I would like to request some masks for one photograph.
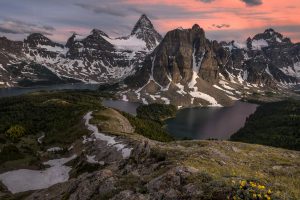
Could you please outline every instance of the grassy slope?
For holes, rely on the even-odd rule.
[[[300,199],[300,193],[299,189],[300,181],[300,152],[251,144],[225,141],[176,141],[165,143],[154,141],[150,141],[151,151],[156,152],[156,157],[163,158],[168,163],[173,166],[184,166],[198,170],[198,172],[188,179],[190,182],[198,184],[208,198],[216,193],[232,191],[232,188],[237,188],[233,182],[237,183],[241,180],[247,180],[262,184],[271,189],[274,197],[278,197],[282,199]],[[60,99],[59,103],[55,100],[55,107],[61,109],[61,100],[67,101],[77,105],[75,113],[68,113],[81,115],[91,109],[96,109],[97,105],[98,97],[91,94],[83,94],[71,93],[64,97],[65,94],[55,93],[53,95],[48,96],[37,102],[38,105],[51,99]],[[119,135],[125,136],[139,142],[147,139],[140,135],[145,135],[151,138],[151,134],[155,132],[156,128],[160,131],[161,125],[151,129],[151,123],[147,124],[145,121],[141,121],[145,124],[145,128],[135,129],[142,132],[139,134],[133,133],[129,134],[112,130],[114,126],[110,126],[108,132],[112,132]],[[99,107],[100,112],[95,113],[96,120],[104,121],[109,120],[116,122],[120,121],[110,118],[101,116],[101,111],[106,111]],[[37,134],[31,134],[32,140],[28,139],[32,142],[36,141]],[[152,174],[153,178],[162,174],[158,173]],[[129,119],[133,126],[136,119],[132,118],[135,120]],[[139,182],[130,184],[132,187]],[[90,99],[89,104],[85,99]],[[33,95],[31,100],[35,101]],[[77,108],[81,108],[79,113]],[[147,132],[150,128],[152,132]]]
[[[210,184],[214,190],[227,190],[224,188],[234,186],[233,181],[237,183],[241,180],[253,181],[265,186],[273,191],[274,196],[280,197],[282,199],[300,199],[300,193],[299,189],[300,181],[300,152],[274,148],[258,145],[221,141],[180,141],[159,146],[162,152],[166,152],[170,160],[180,165],[191,167],[198,169],[200,177],[207,173],[213,180]],[[201,185],[201,178],[196,178],[193,182],[198,181]],[[222,183],[224,186],[219,186],[215,183]]]
[[[184,166],[198,170],[198,172],[189,178],[190,183],[197,183],[207,198],[218,193],[223,192],[227,195],[239,190],[239,181],[243,180],[252,181],[263,185],[268,189],[272,189],[272,199],[300,199],[300,193],[299,189],[300,181],[300,152],[252,144],[248,144],[236,142],[224,141],[175,141],[166,143],[164,142],[150,141],[152,152],[155,152],[156,157],[160,158],[168,162],[173,166]],[[140,142],[146,139],[140,134],[129,134],[119,133],[119,135],[125,136]],[[157,174],[152,174],[152,179],[162,174]],[[131,187],[139,187],[138,182],[136,186],[130,182]]]

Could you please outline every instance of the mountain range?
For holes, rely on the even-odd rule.
[[[229,105],[232,101],[254,93],[266,94],[266,92],[284,90],[297,84],[300,77],[300,43],[295,43],[272,29],[268,29],[263,33],[258,34],[242,43],[234,41],[230,42],[224,42],[212,41],[206,38],[205,32],[197,23],[191,29],[184,29],[180,28],[170,31],[163,37],[157,32],[149,19],[146,15],[142,15],[129,35],[113,39],[101,30],[93,29],[89,35],[85,37],[74,33],[64,45],[52,41],[40,33],[32,33],[23,41],[12,41],[4,37],[0,37],[0,87],[30,86],[35,85],[79,82],[107,84],[119,83],[118,95],[122,100],[139,101],[145,103],[159,102],[167,104],[171,103],[179,107],[192,105],[215,106]]]

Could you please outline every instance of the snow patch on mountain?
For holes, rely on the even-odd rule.
[[[252,49],[255,50],[260,50],[265,47],[268,47],[269,45],[267,41],[263,39],[259,39],[261,40],[252,40]]]
[[[139,51],[147,51],[146,44],[143,40],[138,38],[134,35],[131,36],[123,38],[119,38],[113,39],[106,37],[103,38],[108,41],[110,43],[114,45],[116,49],[121,50],[127,50],[136,52]]]
[[[41,48],[47,50],[45,51],[60,53],[64,55],[68,52],[68,50],[70,49],[59,46],[56,46],[52,47],[54,46],[44,45],[39,44],[38,43],[37,48]]]
[[[281,71],[287,75],[295,77],[300,78],[300,62],[295,62],[293,66],[286,67],[284,68],[280,68]]]

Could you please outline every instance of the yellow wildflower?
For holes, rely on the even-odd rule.
[[[253,194],[253,198],[255,198],[256,200],[257,196],[256,194],[255,194]]]
[[[268,200],[270,200],[271,199],[269,195],[265,194],[264,197]]]
[[[272,192],[270,189],[267,191],[267,195],[268,193],[269,195],[273,193]]]
[[[265,189],[265,186],[261,185],[258,185],[258,189],[262,190]]]
[[[260,200],[262,198],[261,194],[258,194],[257,196]]]
[[[256,183],[255,183],[251,181],[250,183],[251,187],[256,187]]]
[[[240,182],[240,184],[243,188],[245,186],[247,182],[244,180]]]

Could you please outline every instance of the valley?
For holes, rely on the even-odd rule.
[[[174,28],[161,35],[147,15],[141,14],[133,26],[122,24],[123,31],[113,36],[100,29],[86,25],[85,29],[91,30],[85,35],[69,31],[68,39],[63,42],[52,41],[52,35],[46,32],[34,31],[39,26],[33,26],[23,41],[17,41],[0,36],[0,199],[7,200],[125,200],[225,200],[300,200],[300,92],[300,44],[271,28],[239,41],[210,40],[208,34],[212,27],[207,29],[197,24],[184,28]],[[127,18],[121,13],[110,12],[111,7],[99,8],[107,14]],[[81,5],[75,5],[97,13],[99,9]],[[2,27],[0,21],[0,32],[8,31]],[[115,23],[104,19],[103,24]],[[150,15],[156,23],[160,19]],[[131,11],[140,14],[140,9]],[[56,31],[47,26],[42,28]]]
[[[70,199],[74,198],[87,199],[122,199],[134,196],[141,199],[150,197],[171,199],[175,198],[200,199],[223,199],[229,197],[233,197],[241,192],[247,192],[239,188],[241,184],[252,182],[265,187],[257,193],[267,194],[273,199],[297,199],[300,195],[298,190],[299,164],[300,152],[252,144],[219,140],[175,140],[165,131],[161,120],[174,116],[175,106],[171,107],[163,105],[150,105],[138,111],[136,117],[101,105],[101,100],[112,98],[109,94],[96,91],[52,91],[36,92],[14,97],[4,97],[0,99],[1,109],[1,137],[0,142],[1,152],[0,179],[2,183],[0,190],[0,198],[5,199]],[[39,173],[40,172],[48,176],[53,182],[42,183],[38,176],[34,179],[26,179],[28,173]],[[13,185],[14,175],[22,175],[27,182],[31,183],[29,188],[21,182]],[[50,171],[59,169],[66,170],[60,172],[66,175],[58,179],[54,179],[55,174]],[[23,127],[22,134],[14,134],[10,130],[18,125]],[[291,102],[294,106],[289,108],[296,111],[300,108],[295,103]],[[288,126],[297,130],[297,122]],[[286,109],[284,104],[278,104],[278,108]],[[261,108],[268,109],[268,102],[265,107],[262,103]],[[30,188],[39,190],[29,192]],[[243,142],[253,142],[244,139]]]

